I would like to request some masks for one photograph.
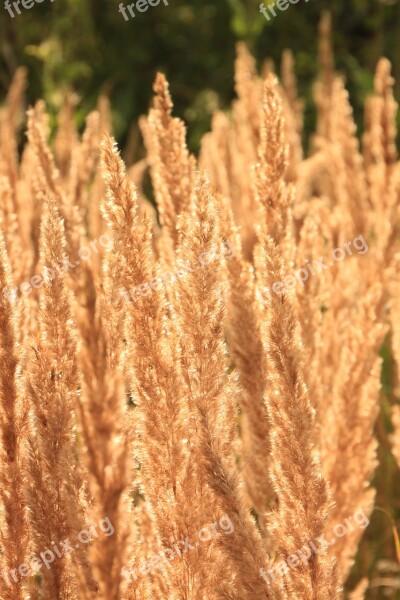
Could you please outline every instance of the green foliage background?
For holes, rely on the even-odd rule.
[[[400,75],[400,0],[308,0],[301,0],[268,22],[259,11],[260,0],[169,0],[169,5],[154,7],[126,22],[118,10],[119,0],[46,0],[12,19],[0,1],[0,98],[4,95],[16,66],[22,63],[29,68],[29,102],[44,96],[51,109],[57,110],[64,90],[71,87],[80,94],[79,121],[94,106],[100,90],[106,89],[111,95],[115,130],[119,141],[123,142],[132,123],[147,110],[151,95],[151,84],[158,69],[164,71],[169,77],[177,114],[184,117],[189,125],[189,145],[196,150],[202,133],[208,128],[211,113],[217,106],[226,107],[233,97],[233,67],[236,41],[244,39],[260,61],[268,56],[273,58],[278,69],[282,51],[289,46],[294,51],[302,95],[307,99],[306,126],[309,131],[313,124],[313,109],[311,99],[311,83],[317,72],[318,23],[322,11],[328,9],[332,12],[334,25],[334,42],[337,66],[346,75],[359,124],[362,119],[361,109],[364,97],[371,88],[373,69],[379,57],[384,54],[393,61],[395,75]]]
[[[66,90],[74,89],[79,97],[77,123],[82,126],[85,115],[95,106],[101,90],[110,94],[114,129],[120,144],[124,145],[137,118],[147,111],[152,93],[152,85],[157,69],[165,72],[170,81],[176,114],[184,118],[189,126],[189,146],[196,151],[201,136],[208,128],[212,112],[218,107],[228,107],[233,97],[233,67],[237,40],[245,40],[260,63],[267,57],[272,57],[278,70],[282,51],[290,47],[294,52],[301,96],[306,100],[306,133],[312,132],[315,116],[311,92],[317,69],[318,24],[323,10],[330,9],[333,19],[336,68],[345,74],[358,126],[362,128],[364,98],[372,88],[374,68],[380,56],[385,55],[392,61],[396,84],[396,95],[400,98],[400,0],[301,0],[269,22],[259,12],[260,0],[169,0],[169,6],[159,5],[127,22],[118,11],[119,0],[46,0],[12,19],[3,7],[4,0],[0,0],[0,102],[4,97],[14,72],[18,65],[26,65],[29,72],[28,103],[44,97],[51,113],[56,114]],[[399,474],[392,457],[388,440],[390,404],[399,399],[393,391],[391,356],[386,343],[381,352],[384,358],[382,403],[382,412],[377,425],[377,434],[380,441],[380,463],[375,482],[378,488],[377,507],[361,547],[351,581],[356,582],[361,575],[377,576],[377,563],[387,558],[393,566],[396,557],[391,516],[399,523],[400,509],[400,485]],[[368,598],[400,598],[400,575],[396,574],[398,588],[369,590]]]

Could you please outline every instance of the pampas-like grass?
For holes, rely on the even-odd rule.
[[[32,410],[32,431],[29,441],[28,475],[27,496],[34,548],[37,555],[66,539],[76,538],[85,525],[80,476],[79,451],[76,441],[76,423],[75,414],[80,385],[77,358],[75,327],[73,322],[70,293],[61,277],[57,277],[51,282],[44,282],[38,308],[38,319],[39,329],[31,366],[32,372],[29,378],[29,394]],[[87,598],[96,589],[83,548],[70,556],[66,556],[42,573],[44,591],[50,597],[68,598],[76,593],[78,573],[84,580],[83,590],[88,583]],[[62,223],[53,198],[48,197],[41,235],[41,263],[43,267],[63,257],[65,252],[65,241]]]
[[[316,600],[377,598],[369,581],[369,554],[358,558],[363,528],[347,524],[358,511],[370,518],[374,511],[378,440],[375,430],[382,396],[380,348],[392,351],[395,386],[382,405],[393,421],[387,445],[400,463],[399,371],[400,359],[399,299],[400,165],[396,148],[396,104],[389,61],[382,59],[377,66],[373,93],[366,103],[365,130],[360,146],[344,80],[335,72],[328,15],[321,22],[320,73],[314,90],[318,121],[307,158],[302,150],[303,105],[298,96],[293,56],[287,51],[282,58],[282,85],[266,62],[262,78],[247,48],[239,44],[235,70],[236,99],[229,114],[216,111],[197,160],[188,152],[185,123],[175,117],[167,78],[158,73],[154,86],[155,98],[148,116],[140,121],[148,156],[126,169],[112,137],[109,99],[102,97],[80,137],[74,123],[74,94],[66,95],[51,144],[45,104],[41,101],[27,111],[28,140],[19,156],[25,71],[17,71],[0,118],[0,600]],[[48,567],[33,559],[67,540],[73,544],[73,551],[53,558]],[[144,175],[149,168],[156,207],[145,196]],[[346,533],[327,545],[337,527],[346,524]],[[108,532],[98,528],[107,519],[112,526]],[[90,540],[82,544],[82,533],[91,530]],[[356,562],[358,579],[348,579]],[[315,265],[326,258],[323,270]]]
[[[1,462],[0,475],[1,519],[0,542],[2,550],[2,565],[7,575],[1,582],[1,596],[6,600],[20,600],[25,598],[24,587],[21,581],[14,582],[11,578],[10,571],[20,564],[24,563],[27,555],[28,532],[27,507],[24,497],[26,457],[26,449],[28,406],[26,395],[22,382],[21,364],[22,360],[22,350],[18,342],[17,324],[18,318],[15,306],[10,303],[4,294],[0,301],[0,310],[1,368],[0,387]],[[4,240],[0,234],[0,282],[2,289],[12,289],[12,277]]]

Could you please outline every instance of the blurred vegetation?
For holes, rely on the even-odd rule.
[[[46,0],[12,19],[4,8],[4,0],[0,0],[0,102],[4,96],[17,65],[25,65],[29,72],[28,103],[44,97],[51,113],[56,113],[67,90],[74,89],[78,96],[77,119],[81,127],[87,112],[95,107],[100,92],[106,92],[111,98],[115,134],[121,145],[125,144],[137,118],[147,111],[152,94],[152,85],[157,69],[165,72],[170,81],[176,114],[184,118],[189,126],[189,144],[192,150],[197,150],[201,136],[208,129],[211,115],[217,107],[227,108],[234,96],[233,73],[236,42],[245,40],[261,66],[265,58],[272,57],[278,72],[282,50],[291,48],[295,56],[300,93],[306,102],[306,132],[312,132],[315,116],[312,98],[312,84],[318,72],[318,24],[323,11],[329,9],[333,19],[336,68],[345,75],[358,126],[362,128],[364,99],[372,88],[374,68],[380,56],[385,55],[392,61],[398,99],[400,94],[400,0],[301,0],[268,22],[259,11],[260,0],[169,0],[169,6],[158,5],[126,22],[118,10],[119,0]],[[361,546],[351,582],[356,583],[362,574],[377,578],[377,565],[384,560],[396,570],[392,580],[399,581],[399,573],[396,569],[396,545],[392,519],[400,516],[400,476],[390,453],[388,440],[390,403],[394,401],[391,362],[386,345],[381,352],[384,360],[382,400],[382,412],[377,424],[377,434],[381,445],[379,453],[380,464],[375,482],[378,487],[377,506]],[[367,598],[400,598],[400,592],[393,586],[386,596],[384,588],[371,588]]]
[[[266,57],[272,57],[278,70],[282,51],[289,46],[294,51],[301,92],[306,100],[306,128],[309,132],[313,127],[314,113],[311,95],[311,84],[317,73],[318,24],[322,11],[329,8],[333,15],[335,56],[338,69],[346,75],[358,123],[362,124],[362,106],[365,95],[371,88],[374,67],[379,57],[384,54],[391,60],[400,86],[400,0],[334,0],[301,0],[268,22],[259,10],[260,0],[169,0],[169,5],[160,4],[126,22],[118,10],[119,0],[46,0],[12,19],[4,8],[4,0],[0,0],[0,99],[4,95],[16,66],[24,63],[29,69],[29,103],[40,97],[45,97],[51,111],[58,110],[65,89],[72,88],[79,94],[78,118],[81,125],[85,114],[95,105],[100,90],[107,91],[111,95],[115,132],[120,142],[124,144],[131,124],[147,110],[151,96],[151,87],[156,71],[161,69],[169,77],[177,114],[185,118],[189,126],[189,142],[192,149],[196,149],[202,134],[209,126],[210,115],[216,107],[227,107],[233,96],[233,69],[236,41],[245,40],[261,64]]]

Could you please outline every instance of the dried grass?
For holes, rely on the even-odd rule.
[[[215,113],[198,160],[187,151],[185,124],[173,116],[173,105],[165,76],[156,77],[154,106],[141,122],[148,157],[127,171],[111,135],[109,104],[103,97],[79,137],[74,124],[74,97],[66,96],[53,146],[49,144],[46,111],[42,101],[27,112],[28,142],[18,157],[25,73],[18,71],[0,115],[0,548],[0,599],[198,600],[233,599],[323,600],[345,597],[363,530],[356,526],[291,569],[276,567],[313,540],[332,537],[334,529],[360,510],[369,518],[374,508],[378,442],[374,429],[380,408],[381,347],[390,331],[393,359],[400,373],[399,289],[400,167],[396,147],[396,107],[389,61],[382,59],[377,68],[374,93],[366,103],[366,128],[360,150],[348,96],[341,78],[334,73],[328,17],[321,24],[321,71],[315,90],[318,119],[308,158],[302,156],[303,105],[298,97],[292,55],[287,51],[282,60],[282,84],[268,71],[263,82],[247,49],[239,45],[235,79],[237,96],[230,114]],[[22,565],[66,539],[76,542],[83,530],[107,517],[113,525],[113,535],[102,535],[46,566],[26,570]],[[400,464],[399,386],[393,390],[392,452]],[[340,248],[348,254],[318,274],[311,267]],[[142,179],[149,167],[157,211],[144,196]],[[369,598],[368,572],[362,574],[351,598]],[[368,242],[368,254],[355,251],[355,237]],[[230,520],[231,532],[216,531],[222,515]],[[212,524],[215,529],[207,542],[197,536]],[[292,277],[307,267],[307,282]],[[231,257],[221,251],[228,240],[233,250]],[[165,271],[175,271],[174,280],[166,284]],[[164,558],[173,547],[174,561]],[[55,277],[42,277],[51,268]]]

